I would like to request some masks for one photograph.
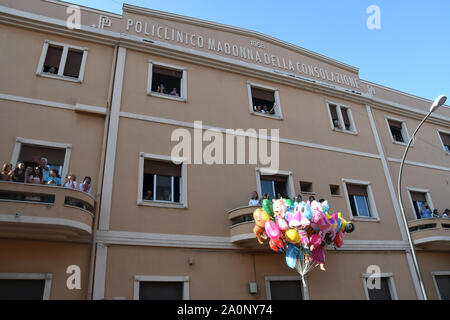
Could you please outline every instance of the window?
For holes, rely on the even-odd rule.
[[[186,182],[187,178],[186,165],[183,159],[174,159],[175,162],[179,160],[179,164],[173,163],[170,157],[155,155],[141,153],[139,161],[139,181],[138,204],[143,205],[178,207],[187,207],[187,201],[186,195],[187,191],[187,186]]]
[[[441,271],[439,272],[432,272],[433,281],[437,292],[438,298],[438,299],[443,300],[450,300],[450,271]]]
[[[261,168],[256,168],[257,188],[257,192],[262,196],[267,193],[269,199],[271,200],[279,194],[284,198],[288,197],[293,198],[294,196],[294,186],[293,182],[292,173],[287,171],[279,171],[275,172],[272,170]]]
[[[187,97],[187,80],[187,73],[185,68],[166,64],[149,61],[148,72],[147,94],[159,97],[182,101],[186,101]]]
[[[266,296],[267,300],[305,300],[309,299],[307,287],[303,285],[301,277],[295,276],[265,276],[266,288]]]
[[[371,278],[371,274],[363,274],[362,276],[364,289],[366,294],[366,300],[398,300],[395,286],[392,275],[391,273],[382,273],[379,278]],[[371,284],[369,289],[368,282]]]
[[[189,277],[179,276],[135,276],[134,295],[134,300],[185,300],[189,299]]]
[[[48,300],[50,297],[50,291],[52,275],[51,274],[19,273],[0,273],[0,300]]]
[[[330,192],[332,196],[339,196],[340,194],[340,190],[339,185],[330,185]]]
[[[48,41],[44,43],[37,71],[38,75],[49,77],[53,77],[68,80],[79,82],[83,81],[88,49],[60,43]]]
[[[431,202],[431,198],[427,190],[426,190],[407,188],[409,192],[410,199],[412,203],[413,211],[415,213],[415,217],[418,219],[424,218],[428,217],[428,211],[422,213],[423,209],[423,205],[424,206],[426,207],[424,208],[429,210],[429,216],[431,219],[431,213],[434,209]]]
[[[449,132],[445,132],[438,130],[438,134],[444,150],[446,153],[450,155],[450,134]]]
[[[248,82],[248,89],[250,112],[251,114],[282,119],[279,97],[278,89],[265,86]]]
[[[68,171],[72,145],[68,144],[21,138],[16,138],[16,143],[13,152],[11,162],[15,168],[19,161],[25,162],[25,166],[34,166],[39,163],[41,157],[47,158],[49,168],[56,170],[62,179],[67,175]]]
[[[358,181],[353,180],[343,179],[345,188],[345,192],[347,196],[347,202],[349,209],[349,214],[351,219],[362,220],[379,220],[376,208],[371,186],[370,182]]]
[[[406,126],[405,122],[401,120],[392,118],[390,117],[385,117],[390,135],[393,142],[396,143],[403,144],[407,144],[409,141],[409,135]]]
[[[350,133],[357,133],[353,118],[352,113],[350,108],[339,104],[328,102],[327,104],[330,120],[331,128],[336,131],[340,131]]]
[[[312,187],[312,182],[310,182],[300,181],[300,191],[303,193],[314,193]]]

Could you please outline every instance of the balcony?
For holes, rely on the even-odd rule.
[[[75,190],[61,187],[0,181],[0,238],[30,239],[83,242],[90,241],[95,213],[95,199],[88,194]]]
[[[232,244],[236,245],[240,247],[255,249],[263,249],[267,250],[269,248],[267,244],[261,246],[257,241],[256,237],[253,232],[254,224],[253,215],[253,211],[259,207],[250,206],[246,206],[233,209],[228,212],[228,217],[230,221],[230,236]]]
[[[450,219],[429,218],[423,219],[409,221],[408,224],[409,230],[411,234],[412,239],[416,247],[427,250],[431,250],[450,251]]]

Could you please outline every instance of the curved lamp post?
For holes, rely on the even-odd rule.
[[[408,226],[407,220],[405,214],[403,206],[401,191],[402,175],[405,159],[412,142],[414,139],[418,131],[423,124],[428,118],[431,114],[444,104],[447,98],[444,94],[436,98],[436,99],[431,106],[429,111],[425,118],[423,119],[415,130],[412,136],[409,141],[404,153],[400,166],[398,180],[398,197],[403,220],[405,226],[408,232],[406,232],[412,256],[416,272],[420,285],[422,293],[424,300],[427,300],[427,296],[426,294],[422,277],[420,270],[415,252],[414,245],[412,241]]]

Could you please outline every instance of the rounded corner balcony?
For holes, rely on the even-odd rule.
[[[450,251],[450,219],[446,218],[427,218],[425,219],[421,219],[409,221],[408,225],[414,245],[418,248],[428,250],[435,250]]]
[[[242,206],[228,211],[228,218],[231,222],[230,227],[230,236],[232,244],[241,247],[255,249],[268,249],[268,245],[260,245],[257,240],[255,234],[253,233],[254,223],[253,213],[256,208],[261,208],[257,206]]]
[[[0,181],[0,237],[4,238],[73,241],[89,242],[91,237],[95,212],[95,200],[91,195],[77,190],[61,187],[33,184]]]

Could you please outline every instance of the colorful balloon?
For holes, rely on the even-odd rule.
[[[291,268],[295,268],[297,261],[297,259],[301,258],[301,253],[299,249],[296,245],[289,243],[287,244],[286,253],[286,261],[287,265]]]
[[[265,212],[266,212],[271,216],[273,216],[273,209],[272,202],[269,200],[268,199],[264,199],[262,202],[262,206]]]
[[[265,224],[265,231],[268,236],[272,239],[277,240],[279,237],[280,239],[281,232],[279,227],[272,221],[267,221]]]
[[[301,240],[298,232],[296,229],[290,229],[285,232],[285,234],[286,240],[294,244],[299,244]]]
[[[284,231],[288,229],[289,227],[289,226],[286,220],[282,217],[277,217],[276,220],[276,222],[281,231]]]
[[[283,252],[284,250],[284,244],[282,240],[281,239],[275,240],[271,239],[269,242],[269,245],[272,250],[276,252]]]

